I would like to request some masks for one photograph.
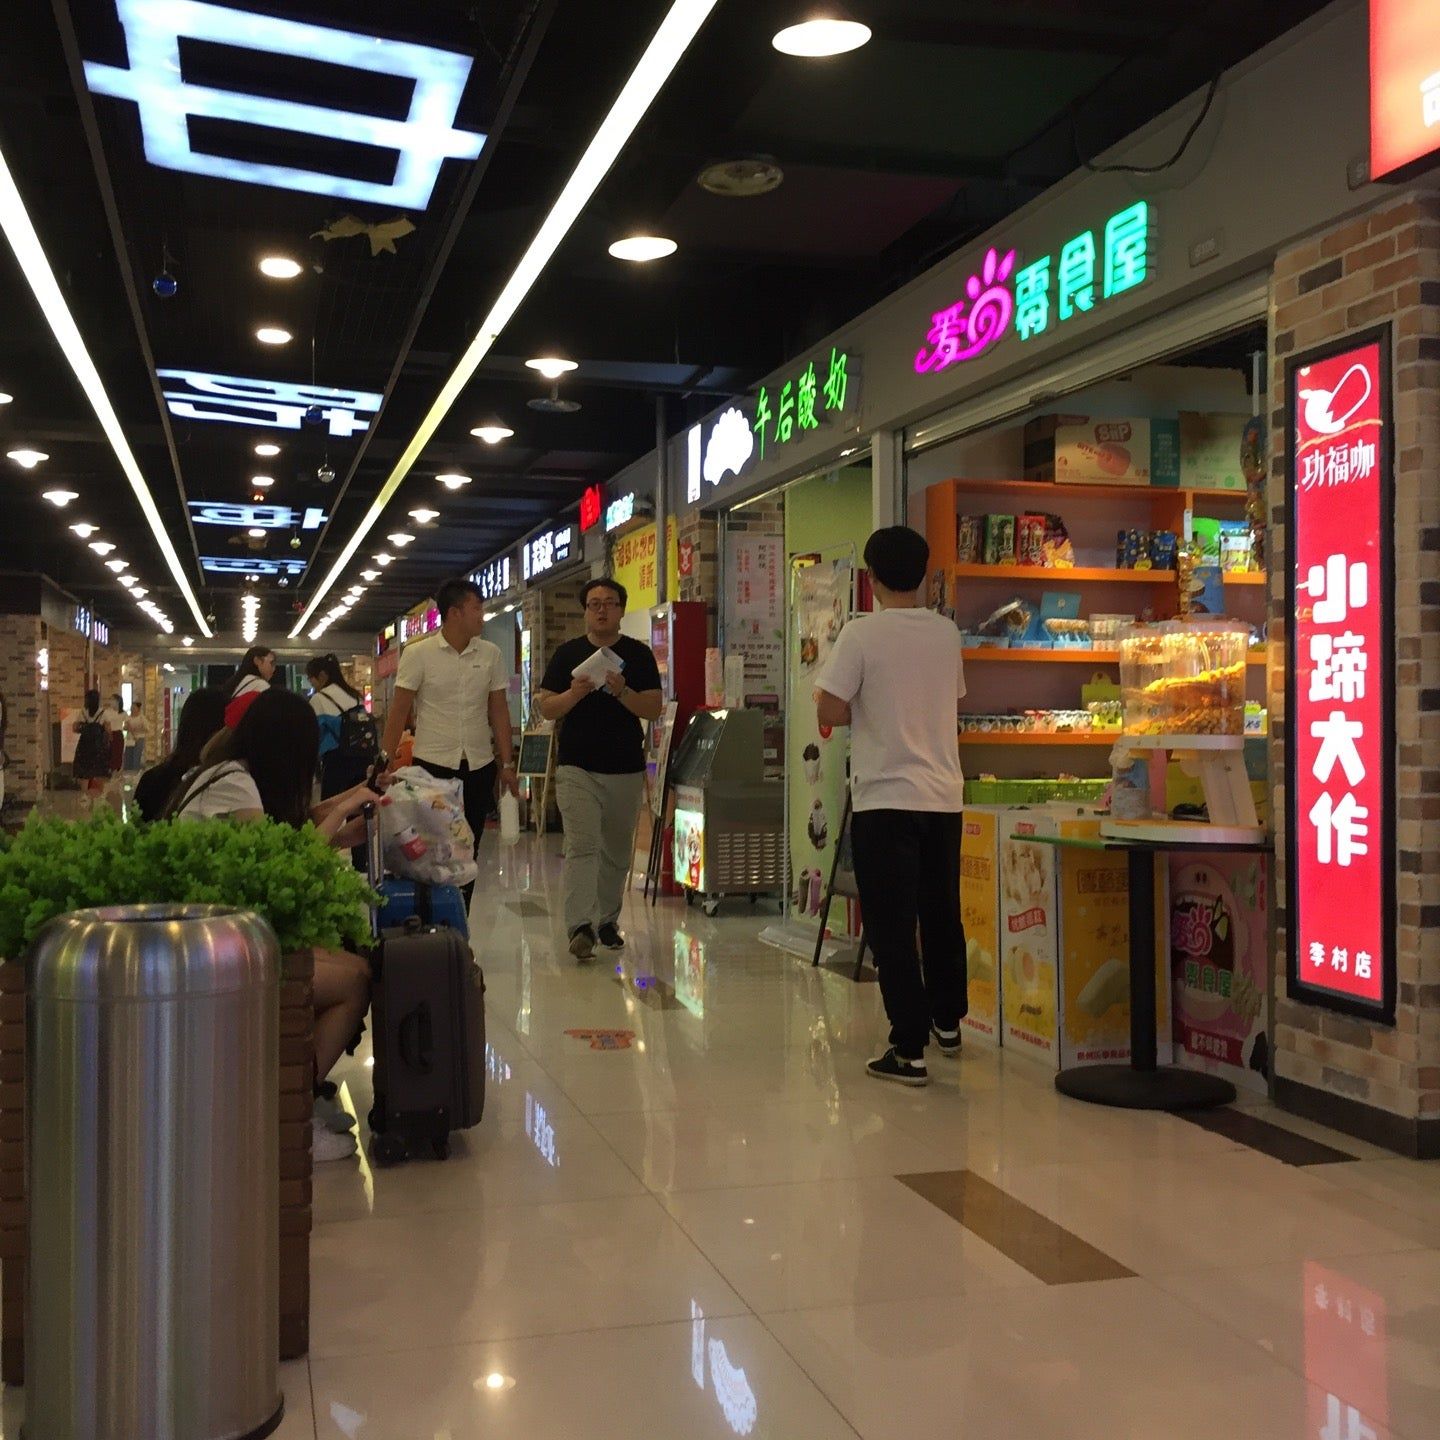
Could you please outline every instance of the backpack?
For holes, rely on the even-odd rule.
[[[111,774],[111,740],[105,727],[96,717],[92,717],[87,713],[78,734],[71,772],[78,778],[104,778]]]
[[[344,758],[357,764],[369,765],[380,755],[380,748],[378,730],[374,719],[360,702],[341,714],[336,753]]]

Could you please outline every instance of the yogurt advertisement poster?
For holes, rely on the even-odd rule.
[[[997,921],[998,882],[997,873],[997,814],[970,809],[965,812],[962,832],[960,898],[967,950],[968,1010],[965,1025],[990,1041],[998,1043],[1000,1026],[998,958],[1000,949]]]
[[[1003,971],[1002,996],[1005,1024],[1005,1043],[1055,1063],[1057,1046],[1058,923],[1054,851],[1049,846],[1006,837],[1001,843],[1001,895],[1000,918]],[[1016,822],[1011,834],[1035,833],[1035,822]]]
[[[1170,857],[1170,906],[1174,1007],[1174,1038],[1184,1064],[1226,1078],[1242,1089],[1266,1093],[1269,1064],[1266,1005],[1268,932],[1268,872],[1265,858],[1240,855],[1177,855]]]

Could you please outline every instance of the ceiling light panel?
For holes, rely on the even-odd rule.
[[[614,258],[633,263],[648,263],[673,256],[679,248],[674,240],[664,237],[649,235],[637,235],[624,238],[611,244],[608,253]]]
[[[255,332],[255,338],[265,345],[280,346],[290,343],[293,338],[292,333],[280,327],[274,326],[261,326]]]
[[[425,46],[209,4],[114,0],[125,34],[128,69],[87,61],[84,71],[91,91],[136,103],[146,158],[157,167],[416,211],[427,208],[445,158],[475,160],[487,137],[453,128],[472,66],[472,57]],[[181,70],[180,39],[262,55],[278,55],[364,71],[413,82],[409,111],[403,120],[288,101],[268,96],[185,83]],[[343,135],[347,143],[386,151],[394,170],[392,181],[385,183],[194,151],[188,135],[191,115],[302,135]]]
[[[785,28],[774,35],[772,43],[776,50],[791,56],[803,58],[824,58],[851,52],[864,46],[871,38],[872,33],[869,27],[859,22],[845,18],[820,16]]]
[[[172,413],[179,418],[299,431],[303,426],[324,427],[332,438],[346,439],[369,429],[369,416],[381,409],[383,394],[313,385],[254,379],[191,370],[161,369],[157,373],[162,381],[169,382],[163,393]]]
[[[513,437],[515,432],[510,428],[501,424],[488,424],[471,429],[471,435],[481,440],[488,445],[495,445],[506,439]],[[452,477],[442,475],[437,477],[443,484]]]
[[[343,577],[352,558],[500,335],[504,330],[594,194],[713,9],[718,0],[673,0],[670,8],[527,249],[478,330],[332,567],[299,617],[290,637],[298,636],[335,583]]]
[[[287,280],[298,277],[302,272],[302,266],[291,258],[280,256],[268,256],[261,259],[259,266],[260,272],[269,278]]]

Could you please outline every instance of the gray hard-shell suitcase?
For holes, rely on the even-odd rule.
[[[486,1077],[484,979],[465,936],[446,926],[426,926],[413,917],[405,926],[380,930],[374,952],[372,1011],[374,1105],[370,1115],[374,1157],[383,1164],[401,1161],[413,1146],[428,1142],[438,1159],[447,1157],[451,1132],[476,1126],[483,1116]],[[367,839],[371,884],[379,873],[378,839],[372,822]]]

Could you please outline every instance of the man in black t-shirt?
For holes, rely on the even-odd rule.
[[[614,580],[590,580],[582,591],[587,633],[560,646],[546,670],[535,699],[546,720],[560,721],[555,788],[565,830],[564,915],[571,955],[582,962],[592,959],[596,943],[615,951],[626,943],[617,925],[631,856],[636,822],[644,790],[644,724],[658,718],[664,705],[658,668],[649,646],[620,633],[628,596],[624,587]],[[601,683],[573,672],[603,648],[618,658],[621,668],[607,667]]]

